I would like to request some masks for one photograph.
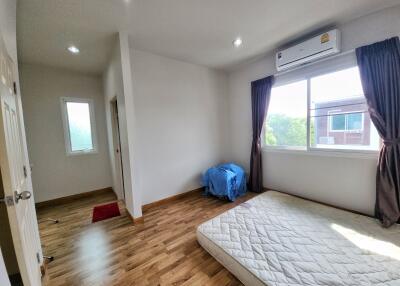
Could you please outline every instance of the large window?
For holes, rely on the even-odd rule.
[[[272,88],[270,105],[264,129],[264,145],[281,148],[326,149],[371,150],[378,150],[380,141],[377,132],[370,119],[362,89],[358,68],[357,66],[319,75],[312,75],[303,80],[276,86]]]
[[[65,98],[61,98],[61,105],[63,116],[65,139],[67,154],[71,155],[76,154],[92,153],[97,151],[93,105],[93,101],[89,99]]]

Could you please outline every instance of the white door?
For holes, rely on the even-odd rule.
[[[40,270],[41,254],[41,250],[38,244],[39,239],[36,212],[34,208],[34,202],[28,189],[26,162],[23,143],[17,104],[18,104],[17,98],[13,91],[13,86],[14,78],[12,70],[14,65],[2,48],[0,55],[0,142],[0,164],[5,198],[14,245],[15,250],[21,275],[25,286],[37,286],[41,285],[41,274]]]

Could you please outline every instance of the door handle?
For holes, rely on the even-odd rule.
[[[20,199],[21,200],[26,200],[30,199],[32,195],[31,192],[27,191],[22,191],[24,192],[19,193],[16,191],[14,192],[15,196],[15,202],[18,203]]]

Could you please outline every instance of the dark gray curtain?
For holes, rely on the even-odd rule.
[[[250,164],[250,172],[249,187],[251,191],[256,192],[262,192],[262,172],[261,149],[261,134],[265,116],[269,105],[270,99],[271,90],[274,79],[272,75],[268,77],[251,82],[251,93],[252,115],[252,127],[253,131]]]
[[[376,182],[376,196],[375,215],[386,228],[398,221],[400,216],[400,203],[399,199],[400,181],[400,45],[399,38],[395,37],[387,40],[370,45],[358,48],[356,50],[357,61],[359,66],[363,89],[365,94],[371,118],[383,141],[383,146],[380,152],[377,171]]]

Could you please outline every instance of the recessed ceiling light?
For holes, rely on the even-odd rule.
[[[237,37],[232,43],[235,48],[237,48],[241,46],[242,44],[242,39],[239,37]]]
[[[70,52],[74,54],[77,54],[81,51],[75,46],[72,45],[67,48],[69,52]]]

